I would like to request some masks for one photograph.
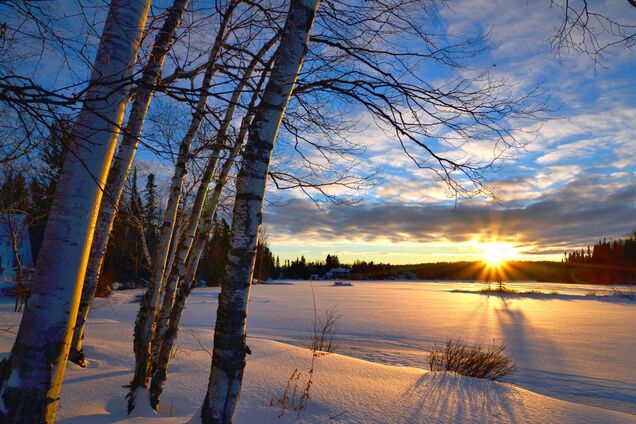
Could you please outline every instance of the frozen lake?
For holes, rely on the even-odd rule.
[[[254,345],[266,349],[247,360],[265,361],[272,348],[269,340],[306,347],[313,328],[312,284],[319,314],[334,307],[339,316],[335,332],[336,353],[377,363],[405,367],[427,368],[427,353],[434,344],[446,342],[450,338],[484,344],[503,343],[520,370],[508,382],[539,394],[579,404],[636,414],[636,302],[609,297],[609,289],[597,286],[531,283],[512,283],[507,286],[519,290],[558,291],[559,295],[539,295],[502,298],[469,292],[483,288],[483,284],[460,282],[378,282],[354,281],[352,287],[334,287],[331,281],[283,281],[253,287],[248,322],[248,337]],[[121,386],[129,380],[132,363],[132,328],[138,308],[138,290],[116,292],[110,299],[99,301],[88,322],[86,345],[93,377],[83,377],[87,371],[70,367],[65,386],[68,393],[100,400],[84,413],[104,414],[104,423],[124,405]],[[217,304],[218,288],[201,288],[193,291],[179,336],[177,358],[171,368],[173,383],[168,382],[168,396],[189,408],[196,408],[209,371],[209,349]],[[11,299],[4,299],[0,306],[0,320],[3,327],[19,324],[20,314],[13,313]],[[12,334],[3,332],[0,336],[0,347],[7,353],[11,346]],[[62,411],[62,416],[74,417],[77,403]],[[251,398],[256,399],[263,393],[254,391]],[[268,381],[257,380],[264,388]],[[594,290],[597,296],[588,296]]]
[[[484,284],[459,282],[353,282],[353,287],[334,287],[331,282],[313,282],[319,312],[335,307],[340,316],[336,329],[337,353],[375,362],[427,368],[427,350],[437,343],[443,343],[450,338],[485,344],[504,343],[520,369],[511,382],[526,389],[557,398],[636,414],[636,301],[622,301],[612,297],[585,296],[594,290],[598,295],[610,293],[607,287],[545,283],[512,283],[507,286],[522,291],[531,290],[558,291],[563,296],[515,297],[504,298],[479,294],[452,292],[456,290],[479,290]],[[248,327],[249,335],[305,346],[312,330],[313,314],[310,283],[306,281],[285,281],[292,284],[257,285],[253,288]],[[209,319],[201,322],[193,315],[189,320],[191,325],[209,325]]]

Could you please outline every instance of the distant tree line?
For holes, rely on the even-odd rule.
[[[322,277],[326,273],[332,269],[341,267],[340,261],[337,255],[328,254],[325,260],[309,261],[303,256],[294,260],[285,260],[281,266],[277,256],[275,271],[279,277],[290,279],[301,279],[308,280],[314,276]]]
[[[609,241],[605,239],[599,241],[591,247],[577,251],[567,252],[564,256],[563,262],[573,271],[573,280],[598,283],[636,283],[636,232],[626,238]]]
[[[29,190],[29,213],[47,220],[31,285],[36,298],[26,306],[10,355],[0,363],[0,422],[54,422],[61,399],[67,359],[85,368],[84,331],[102,272],[111,271],[114,279],[150,276],[136,315],[132,337],[135,364],[126,396],[128,414],[142,401],[158,411],[180,324],[191,291],[198,283],[199,262],[204,253],[228,261],[224,272],[216,268],[206,272],[224,273],[217,310],[209,381],[197,422],[232,423],[241,390],[248,349],[246,334],[250,288],[255,276],[264,278],[274,259],[259,238],[269,177],[277,189],[298,189],[315,201],[343,201],[327,187],[363,192],[371,173],[353,171],[366,144],[348,141],[357,132],[360,113],[367,114],[378,129],[391,133],[414,167],[427,169],[458,198],[490,193],[485,175],[508,150],[525,148],[525,134],[550,111],[545,94],[537,87],[521,91],[493,70],[473,68],[474,58],[488,51],[487,36],[439,31],[444,2],[402,0],[370,1],[291,0],[282,2],[220,1],[210,8],[191,7],[188,0],[165,2],[110,0],[92,11],[71,1],[61,12],[57,3],[3,0],[0,58],[0,164],[26,164],[40,140],[59,116],[73,117],[61,148],[67,149],[52,196],[43,196],[48,213],[36,215],[36,189],[49,190],[49,184]],[[141,192],[133,166],[138,145],[152,139],[150,149],[163,162],[172,162],[172,176],[162,212],[153,198],[154,181],[148,175],[146,189]],[[478,159],[456,153],[466,142],[492,152],[492,158]],[[384,267],[359,263],[353,275],[380,275]],[[225,192],[232,209],[229,244],[217,210],[229,218]],[[51,79],[46,67],[60,62],[60,78]],[[162,104],[182,117],[175,125],[170,113],[157,113]],[[107,255],[128,253],[125,265]],[[306,261],[299,261],[302,275],[308,271]],[[218,230],[217,245],[208,245]],[[431,79],[430,69],[442,72]],[[166,143],[155,143],[159,133]]]
[[[118,208],[98,282],[97,296],[106,296],[115,282],[141,285],[150,278],[149,261],[148,255],[155,250],[158,237],[162,208],[158,200],[161,196],[157,191],[156,176],[152,173],[146,174],[143,189],[139,188],[138,168],[133,168],[127,181],[127,185]],[[55,122],[47,139],[40,143],[29,167],[12,168],[8,167],[0,171],[0,212],[10,210],[28,215],[29,232],[34,258],[36,262],[55,190],[62,170],[71,124],[63,120]],[[221,218],[214,222],[211,234],[205,245],[202,262],[197,271],[197,278],[209,286],[218,286],[225,276],[230,238],[230,227],[225,219]],[[265,240],[259,240],[253,278],[264,281],[274,276],[275,268],[274,258]]]
[[[567,253],[562,261],[509,261],[503,266],[493,268],[479,261],[440,262],[404,265],[394,265],[356,260],[351,264],[342,264],[336,255],[328,254],[325,261],[307,261],[304,256],[293,260],[284,260],[281,266],[278,257],[273,271],[276,278],[298,279],[325,278],[326,273],[334,268],[342,268],[348,271],[338,275],[336,279],[367,280],[468,280],[489,282],[506,281],[529,281],[604,284],[632,284],[636,282],[636,234],[627,238],[613,241],[602,240],[592,247]]]

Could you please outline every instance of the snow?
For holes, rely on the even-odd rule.
[[[10,376],[7,382],[7,387],[19,387],[20,385],[20,379],[18,371],[15,368],[10,375]]]
[[[305,380],[312,356],[306,347],[312,328],[313,312],[310,283],[297,281],[286,284],[255,285],[252,291],[247,335],[252,354],[248,357],[245,380],[236,419],[237,423],[335,422],[352,423],[480,423],[484,422],[519,423],[636,423],[636,337],[633,331],[636,303],[603,296],[584,296],[589,291],[605,294],[596,287],[524,283],[510,287],[520,290],[559,291],[564,297],[554,296],[507,298],[452,291],[480,289],[479,285],[468,283],[400,282],[357,282],[345,291],[334,287],[332,282],[313,282],[319,314],[335,306],[340,316],[336,329],[337,353],[318,357],[310,401],[298,419],[293,411],[279,417],[280,409],[269,404],[279,398],[294,368],[302,371],[301,380]],[[58,419],[60,423],[166,422],[185,423],[198,412],[207,384],[218,290],[202,288],[192,292],[159,413],[147,408],[139,395],[139,409],[131,416],[126,416],[125,387],[132,375],[132,330],[137,307],[136,290],[118,292],[108,301],[100,300],[87,325],[86,353],[90,361],[87,370],[68,364]],[[443,343],[451,337],[484,344],[503,342],[519,368],[518,375],[501,383],[426,371],[426,352],[436,343]],[[12,312],[11,298],[0,303],[0,325],[18,324],[20,315]],[[8,353],[12,342],[11,334],[0,334],[0,351]]]

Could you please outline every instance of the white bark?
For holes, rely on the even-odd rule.
[[[91,75],[92,84],[85,96],[83,106],[72,134],[73,141],[65,162],[48,220],[32,286],[32,292],[24,313],[10,357],[3,361],[0,372],[0,421],[4,423],[53,423],[59,403],[62,383],[95,225],[103,187],[112,158],[129,91],[129,85],[123,82],[129,79],[134,64],[145,23],[150,1],[112,0]],[[112,91],[113,84],[121,85],[121,89]]]
[[[227,275],[222,284],[215,327],[213,356],[207,393],[202,406],[201,419],[203,423],[231,423],[240,394],[246,355],[248,348],[246,344],[246,318],[259,230],[262,220],[262,209],[270,160],[276,137],[292,91],[306,54],[309,37],[318,6],[320,0],[291,0],[290,7],[280,46],[276,54],[274,67],[258,109],[253,121],[237,181]]]
[[[181,319],[190,293],[195,284],[195,277],[204,248],[213,228],[214,219],[221,195],[226,184],[231,170],[241,150],[253,113],[253,109],[262,85],[267,75],[263,75],[258,84],[247,113],[243,118],[237,140],[229,156],[226,160],[218,176],[215,186],[206,203],[206,212],[205,219],[199,220],[196,238],[193,246],[187,258],[185,266],[185,272],[181,279],[171,308],[168,312],[166,327],[159,341],[155,365],[153,369],[150,390],[150,396],[152,407],[157,409],[166,379],[169,363],[177,337]]]
[[[146,388],[148,384],[152,356],[151,347],[153,335],[153,330],[163,283],[170,243],[183,184],[187,169],[190,153],[190,147],[198,132],[206,112],[207,102],[211,88],[213,79],[217,69],[216,62],[220,54],[227,27],[238,0],[232,0],[229,5],[222,19],[214,44],[210,53],[202,83],[200,96],[187,132],[181,142],[174,174],[172,178],[168,201],[164,215],[164,221],[161,227],[153,260],[150,284],[142,299],[135,325],[134,336],[135,369],[128,396],[128,413],[135,408],[136,391],[140,387]]]
[[[193,206],[188,220],[188,224],[182,237],[178,242],[174,244],[177,248],[174,257],[174,262],[166,276],[162,306],[157,316],[155,331],[153,336],[152,349],[152,357],[153,364],[158,354],[160,343],[165,333],[168,318],[172,305],[177,286],[184,271],[185,261],[194,239],[207,194],[208,188],[217,164],[220,152],[218,144],[214,149],[205,166],[205,170],[201,180]]]
[[[156,37],[148,62],[145,66],[142,74],[141,83],[135,97],[126,129],[112,167],[109,172],[104,190],[106,194],[100,206],[95,232],[91,248],[77,320],[75,325],[69,360],[86,367],[86,362],[82,347],[85,329],[85,325],[93,300],[117,209],[122,196],[127,177],[131,168],[150,103],[154,93],[154,88],[160,78],[165,58],[188,5],[189,0],[175,0],[161,29]],[[144,242],[144,249],[146,256],[150,256]]]
[[[174,229],[171,241],[170,250],[169,256],[166,268],[167,272],[168,270],[167,276],[164,272],[164,280],[170,275],[170,273],[173,268],[174,261],[176,257],[179,246],[179,242],[183,234],[183,223],[182,217],[185,212],[184,209],[185,205],[181,201],[181,205],[179,208],[175,222]],[[165,284],[163,280],[162,285]]]
[[[157,358],[161,344],[168,326],[168,321],[178,283],[183,279],[186,272],[186,263],[188,255],[191,251],[192,244],[196,234],[209,186],[215,171],[219,156],[220,150],[227,142],[227,134],[241,97],[252,76],[255,69],[278,39],[277,34],[263,46],[251,61],[233,93],[223,119],[215,136],[213,152],[207,164],[199,186],[186,231],[177,254],[174,267],[166,285],[162,307],[158,315],[157,324],[152,348],[153,358]],[[233,162],[238,152],[232,152],[230,156],[235,155],[232,159],[225,162]],[[239,149],[241,143],[237,142],[234,151],[237,145]]]

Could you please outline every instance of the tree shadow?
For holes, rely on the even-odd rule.
[[[119,370],[121,371],[116,371],[101,373],[92,374],[78,377],[74,377],[65,379],[64,383],[66,384],[88,382],[97,379],[103,379],[113,377],[117,377],[123,375],[129,375],[131,372],[131,370]]]
[[[523,403],[515,390],[508,385],[491,381],[467,377],[463,377],[453,373],[428,372],[420,377],[417,382],[404,393],[402,398],[404,403],[410,404],[411,415],[405,420],[406,422],[481,423],[515,423],[523,421],[523,417],[518,416],[519,411],[523,407]]]
[[[484,291],[454,289],[448,291],[452,293],[470,294],[496,298],[506,301],[510,299],[528,299],[548,301],[552,300],[573,301],[594,301],[619,304],[636,305],[636,302],[627,298],[623,298],[609,295],[581,295],[573,294],[551,293],[528,292],[508,293],[498,293],[494,290],[490,292]]]
[[[555,343],[546,336],[542,334],[539,346],[532,343],[528,334],[529,325],[522,307],[512,308],[508,299],[500,298],[499,305],[494,307],[495,318],[499,327],[503,343],[507,346],[507,350],[515,361],[519,369],[519,375],[524,374],[524,370],[534,368],[537,360],[542,361],[548,360],[552,365],[561,369],[563,365],[562,353]],[[509,380],[516,381],[514,377]]]
[[[622,381],[572,374],[562,371],[568,369],[568,364],[557,344],[559,340],[553,341],[545,334],[536,334],[532,340],[527,333],[531,325],[526,318],[522,307],[512,308],[510,299],[500,298],[499,306],[495,306],[495,316],[500,329],[502,340],[507,346],[507,350],[519,368],[517,374],[504,380],[531,391],[562,400],[630,413],[636,413],[636,385]]]

